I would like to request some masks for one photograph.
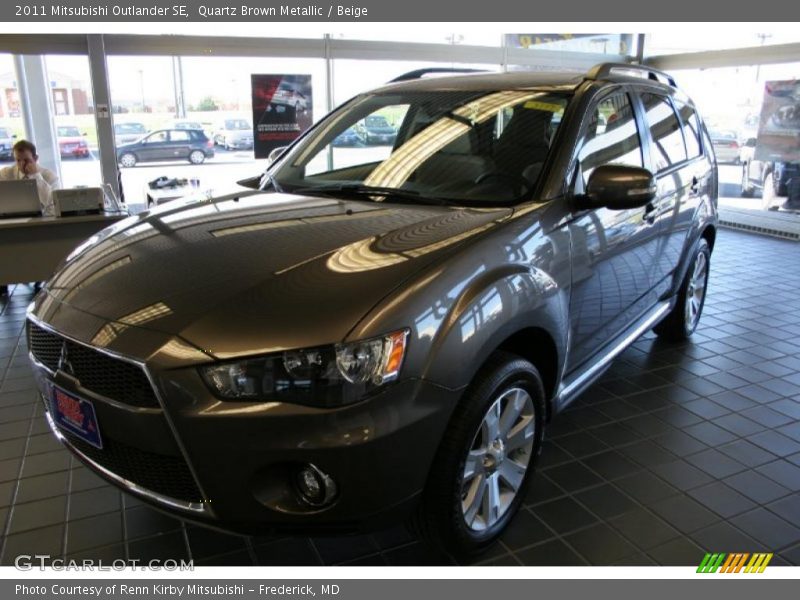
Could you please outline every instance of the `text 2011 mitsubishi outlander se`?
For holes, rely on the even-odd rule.
[[[651,328],[666,338],[684,339],[694,332],[702,311],[716,229],[717,174],[711,143],[693,104],[667,75],[638,66],[603,64],[583,75],[548,73],[479,74],[403,80],[355,97],[323,119],[272,163],[262,177],[231,193],[170,204],[111,226],[76,249],[36,299],[27,316],[29,351],[50,424],[57,437],[88,466],[137,497],[195,522],[239,532],[285,529],[315,533],[370,528],[407,516],[423,536],[451,553],[465,555],[481,550],[502,532],[520,505],[538,455],[547,423],[595,379],[626,346]],[[336,137],[372,115],[384,116],[399,127],[392,146],[338,147]]]

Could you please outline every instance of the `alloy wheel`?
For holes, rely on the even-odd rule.
[[[688,331],[693,331],[697,324],[703,304],[706,288],[708,269],[708,261],[705,253],[699,252],[695,260],[692,273],[686,291],[685,316],[685,323]]]
[[[465,463],[461,484],[462,515],[467,528],[480,533],[491,527],[501,519],[513,502],[524,480],[531,458],[535,435],[535,414],[533,401],[529,393],[521,388],[516,387],[506,390],[494,401],[485,415],[475,435]]]

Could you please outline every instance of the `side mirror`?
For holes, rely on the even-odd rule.
[[[618,165],[603,165],[593,170],[586,187],[586,194],[576,197],[578,208],[587,209],[606,207],[612,210],[622,210],[644,206],[655,198],[657,189],[655,177],[649,170],[637,167]]]
[[[278,159],[287,148],[289,146],[284,146],[273,149],[269,154],[268,157],[268,162],[271,163]]]

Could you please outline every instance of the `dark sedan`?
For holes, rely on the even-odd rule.
[[[124,167],[132,167],[141,162],[146,162],[186,160],[193,164],[202,164],[206,159],[214,156],[213,142],[201,130],[183,129],[165,129],[156,131],[132,143],[119,146],[117,150],[117,161]]]

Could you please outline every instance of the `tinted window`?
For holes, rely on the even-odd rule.
[[[579,154],[579,160],[585,184],[594,169],[599,166],[609,164],[616,164],[643,167],[642,155],[639,135],[631,105],[626,93],[617,93],[603,100],[594,110],[583,139],[583,143]]]
[[[333,184],[350,188],[390,188],[403,192],[393,199],[391,192],[385,195],[392,201],[408,201],[416,197],[457,204],[462,201],[496,203],[521,200],[531,193],[539,180],[555,131],[562,119],[569,97],[555,91],[513,90],[445,90],[401,92],[359,96],[337,112],[325,127],[317,128],[283,157],[273,172],[275,181],[287,191],[302,189],[304,193],[330,194]],[[350,147],[338,137],[349,128],[355,128],[363,142]]]
[[[690,106],[677,101],[675,103],[681,118],[688,157],[693,158],[701,155],[700,146],[700,142],[698,118],[694,109]]]
[[[652,94],[644,93],[641,98],[646,110],[646,117],[653,141],[653,158],[656,170],[659,171],[687,159],[686,151],[678,119],[671,105],[666,98]]]

